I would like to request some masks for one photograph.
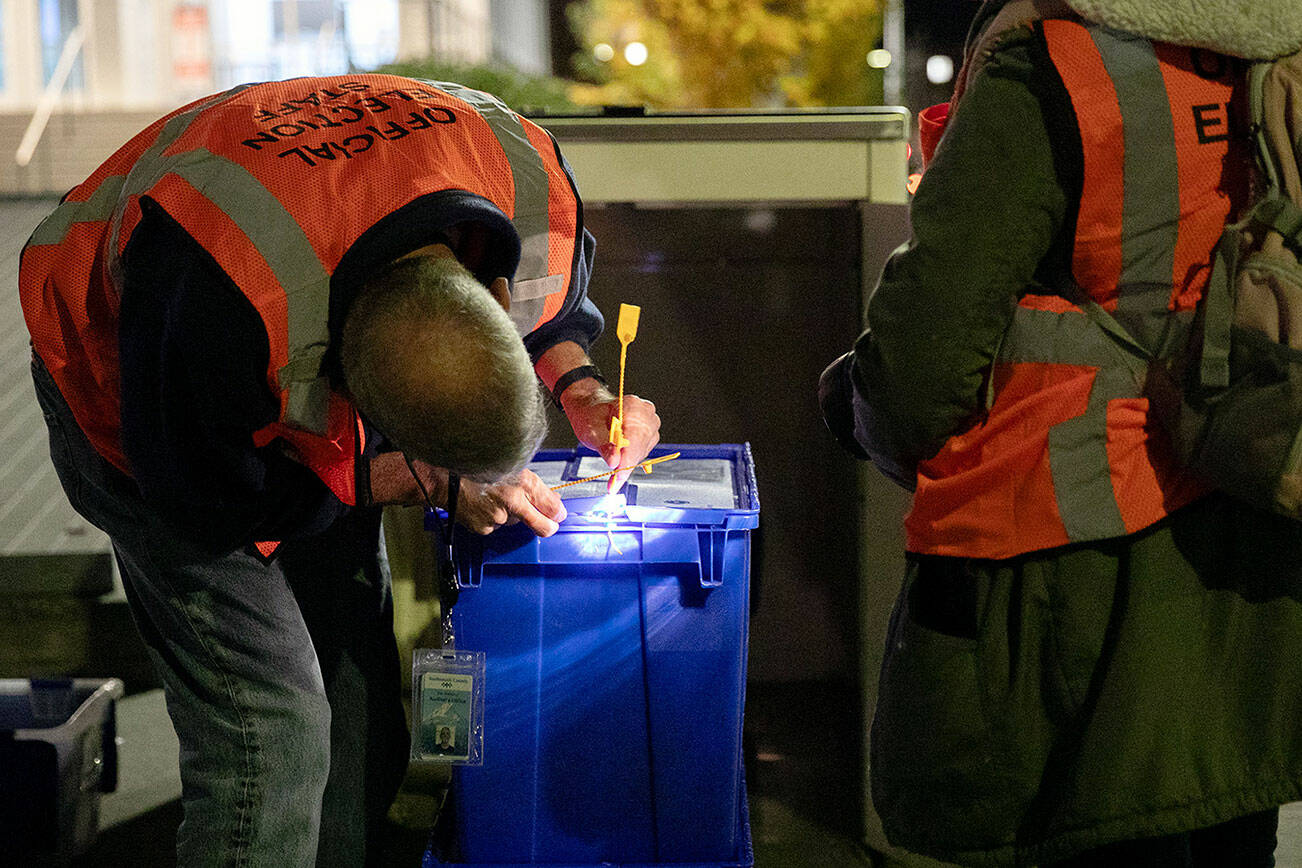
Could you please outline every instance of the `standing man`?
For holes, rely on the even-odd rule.
[[[868,305],[868,332],[822,375],[823,414],[838,438],[916,494],[907,521],[907,573],[891,621],[871,739],[872,796],[891,843],[963,865],[1271,866],[1278,805],[1302,798],[1302,524],[1237,503],[1179,465],[1145,397],[1146,360],[1180,346],[1208,280],[1209,263],[1224,224],[1248,202],[1251,162],[1243,110],[1246,58],[1271,58],[1302,48],[1302,15],[1295,0],[1164,0],[988,0],[977,14],[962,88],[951,105],[949,124],[912,202],[912,240],[890,260]],[[1103,330],[1092,304],[1122,323],[1130,341]]]
[[[130,604],[162,681],[181,747],[184,816],[177,845],[181,865],[362,865],[406,768],[407,742],[379,517],[382,504],[445,503],[459,489],[458,518],[478,533],[518,519],[545,536],[566,516],[559,498],[524,467],[546,427],[538,378],[564,410],[579,440],[600,451],[621,482],[658,441],[659,419],[649,401],[624,398],[624,448],[606,442],[616,403],[585,354],[603,319],[585,295],[594,248],[570,172],[549,134],[477,90],[382,75],[354,75],[246,85],[193,103],[156,122],[121,148],[39,225],[22,253],[19,290],[33,345],[33,371],[57,470],[74,507],[111,536]]]

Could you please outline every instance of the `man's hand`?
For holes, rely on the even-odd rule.
[[[456,518],[460,524],[479,534],[489,534],[501,525],[523,522],[539,536],[546,537],[556,533],[559,523],[566,518],[567,513],[559,495],[553,491],[532,471],[524,470],[516,481],[486,485],[462,479]]]
[[[624,395],[622,428],[629,445],[621,449],[610,442],[610,422],[619,412],[619,400],[595,378],[587,378],[578,381],[566,388],[560,398],[563,409],[579,441],[597,451],[610,468],[621,470],[609,479],[608,492],[617,492],[628,479],[636,465],[644,459],[659,441],[660,419],[653,404],[634,395]],[[567,372],[591,363],[583,349],[575,342],[563,342],[547,350],[534,366],[550,391],[558,379]]]
[[[488,534],[500,526],[521,521],[541,536],[551,536],[567,514],[559,495],[553,491],[532,471],[523,470],[517,480],[489,485],[461,479],[457,516],[458,523],[477,533]],[[401,452],[389,452],[378,455],[370,463],[371,503],[377,505],[426,505],[425,500]],[[414,459],[412,464],[429,494],[432,505],[447,507],[448,471]]]
[[[591,390],[568,389],[563,399],[564,409],[578,440],[597,451],[609,467],[620,470],[608,481],[608,492],[616,492],[620,490],[635,468],[659,442],[660,419],[653,403],[633,395],[624,395],[622,429],[628,445],[621,448],[610,442],[610,422],[618,413],[618,400],[606,390],[599,387]]]

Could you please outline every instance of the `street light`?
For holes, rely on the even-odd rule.
[[[952,58],[947,55],[937,54],[929,57],[926,63],[926,76],[929,82],[936,84],[945,84],[951,81],[954,75],[954,63]]]
[[[875,69],[884,69],[890,66],[893,60],[892,53],[888,50],[883,48],[879,48],[868,52],[866,56],[866,61],[868,66]]]
[[[626,61],[633,66],[639,66],[643,64],[647,61],[649,53],[646,45],[638,40],[630,43],[624,48],[624,56]]]

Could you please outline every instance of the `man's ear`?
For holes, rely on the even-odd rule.
[[[511,299],[510,294],[509,283],[505,277],[499,277],[492,281],[488,289],[494,298],[504,310],[509,313]]]

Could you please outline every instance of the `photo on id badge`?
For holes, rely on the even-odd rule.
[[[421,677],[421,702],[420,745],[424,756],[446,760],[464,760],[469,758],[471,699],[474,678],[470,675],[426,672]]]

